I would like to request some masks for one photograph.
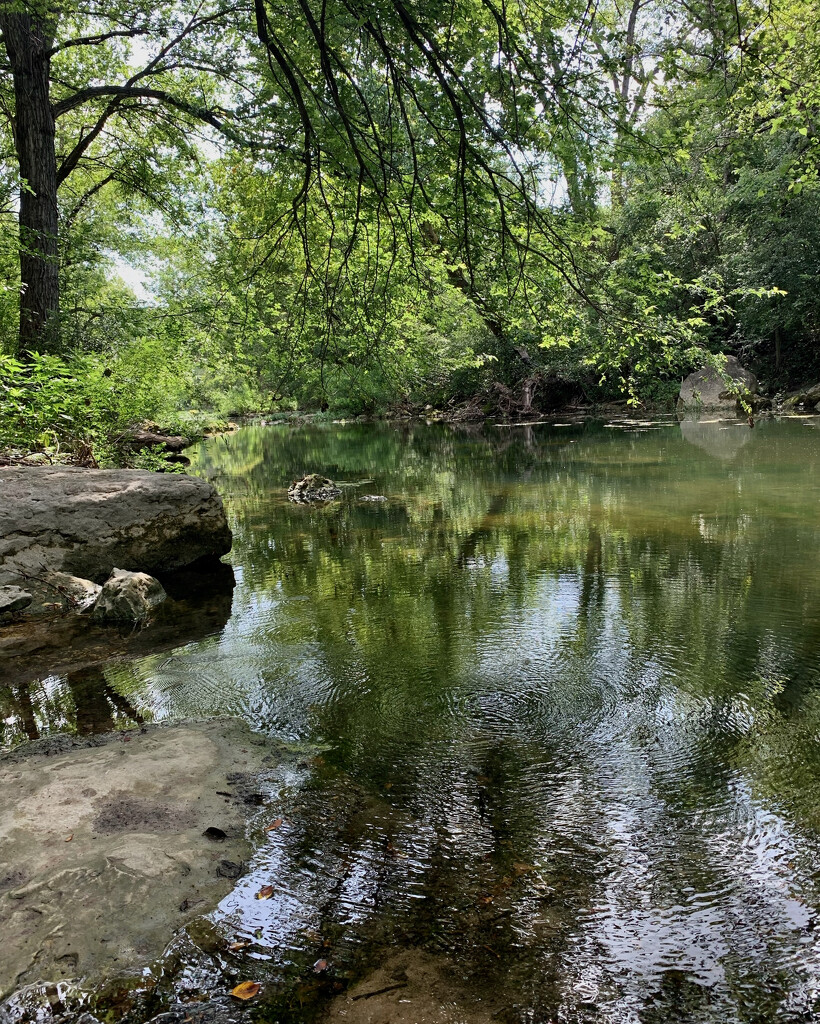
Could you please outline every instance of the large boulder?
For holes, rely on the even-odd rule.
[[[737,395],[730,390],[724,376],[713,367],[706,366],[688,375],[682,383],[679,400],[683,407],[690,410],[703,409],[734,411],[737,406]],[[736,357],[729,355],[726,359],[725,373],[744,396],[755,396],[757,388],[757,378],[752,372],[741,366]]]
[[[102,583],[115,567],[158,574],[187,565],[205,556],[220,556],[230,551],[232,539],[221,499],[210,483],[192,476],[133,470],[93,470],[68,467],[0,468],[0,585],[31,576],[41,577],[56,570]]]
[[[111,575],[102,588],[92,612],[93,619],[97,621],[120,622],[140,622],[148,618],[154,609],[166,599],[167,595],[161,584],[153,577],[145,573],[114,569]]]

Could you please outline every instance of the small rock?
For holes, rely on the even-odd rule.
[[[73,610],[80,612],[88,611],[94,606],[102,590],[100,585],[83,578],[60,572],[54,572],[47,575],[47,581],[52,587],[56,587],[61,596],[65,597]]]
[[[159,581],[145,573],[114,569],[103,587],[93,610],[92,617],[97,621],[132,622],[144,620],[168,596]]]
[[[238,879],[243,874],[244,866],[240,861],[239,863],[228,860],[221,860],[216,870],[218,876],[233,880]]]
[[[329,479],[317,474],[309,474],[302,479],[293,483],[288,490],[288,496],[291,501],[301,503],[308,503],[333,500],[341,495],[341,490]]]
[[[31,605],[33,598],[32,594],[17,586],[6,586],[0,587],[0,615],[20,611]]]

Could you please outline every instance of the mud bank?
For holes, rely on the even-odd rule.
[[[57,736],[0,756],[0,934],[4,938],[0,964],[0,1000],[22,986],[82,978],[93,984],[142,966],[160,955],[174,932],[191,919],[210,912],[231,887],[250,852],[244,826],[252,806],[243,798],[243,779],[263,767],[269,748],[240,721],[223,719],[158,726],[85,739]]]

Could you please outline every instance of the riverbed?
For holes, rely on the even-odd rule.
[[[190,471],[209,478],[225,498],[235,542],[229,557],[237,586],[220,597],[219,615],[196,612],[197,630],[163,627],[162,643],[84,660],[73,670],[65,651],[0,691],[3,745],[58,731],[92,733],[185,719],[234,715],[277,744],[277,760],[263,782],[264,817],[248,871],[207,919],[207,928],[172,940],[154,1011],[182,997],[204,1001],[247,979],[263,986],[253,1003],[257,1020],[498,1021],[502,1024],[811,1021],[820,1015],[820,418],[795,417],[776,421],[618,419],[462,430],[438,424],[315,424],[301,428],[252,425],[198,447]],[[289,504],[286,486],[307,472],[320,472],[342,486],[342,499],[319,507]],[[126,999],[120,1017],[145,1013]]]

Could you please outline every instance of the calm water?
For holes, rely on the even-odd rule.
[[[472,433],[435,426],[253,427],[203,445],[193,466],[225,494],[234,535],[235,590],[223,613],[153,653],[3,691],[6,743],[24,732],[206,714],[236,713],[284,742],[291,753],[268,783],[286,824],[266,839],[249,874],[214,915],[218,927],[254,938],[259,975],[293,985],[321,955],[339,978],[352,976],[389,946],[415,946],[451,958],[460,979],[488,997],[502,1022],[747,1022],[820,1020],[820,467],[820,419],[758,423],[547,425]],[[345,484],[342,500],[322,508],[292,506],[285,498],[288,481],[315,470]],[[182,975],[190,991],[216,983],[213,964],[186,950]],[[260,883],[275,878],[274,899],[254,901]],[[270,1006],[261,1019],[298,1019]]]

